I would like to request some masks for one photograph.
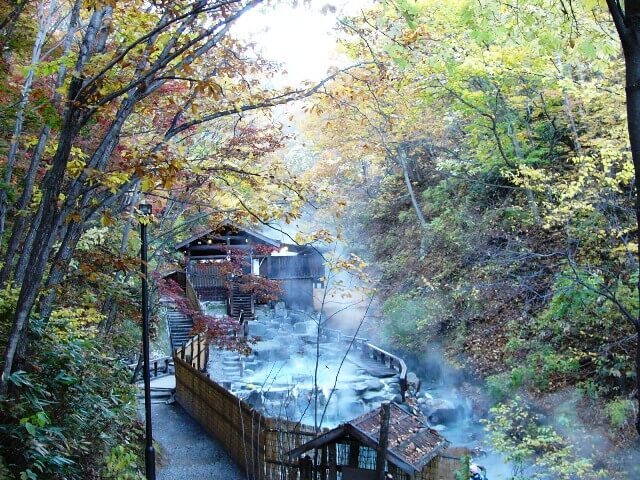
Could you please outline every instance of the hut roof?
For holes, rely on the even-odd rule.
[[[404,471],[412,475],[419,472],[440,452],[449,444],[437,431],[432,429],[416,416],[407,412],[395,403],[391,403],[387,452],[386,457],[387,461],[397,466]],[[349,436],[356,438],[366,445],[372,448],[378,448],[378,442],[380,430],[380,408],[366,413],[323,434],[288,453],[293,458],[297,457],[303,453],[314,448],[318,448],[331,443],[342,437]]]
[[[192,243],[213,233],[226,230],[230,230],[244,233],[248,236],[253,237],[261,243],[280,248],[281,244],[279,241],[268,237],[257,231],[239,226],[229,221],[225,221],[216,229],[210,229],[200,232],[181,242],[175,245],[175,250],[182,250]],[[221,240],[225,235],[220,235]]]

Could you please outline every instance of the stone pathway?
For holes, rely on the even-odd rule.
[[[203,480],[210,479],[241,480],[246,478],[229,457],[219,442],[211,437],[176,403],[169,405],[162,403],[157,403],[152,405],[153,436],[157,446],[157,480],[185,480],[194,479]],[[140,414],[144,416],[142,403]]]

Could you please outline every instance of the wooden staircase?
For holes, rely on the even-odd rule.
[[[174,352],[185,344],[191,337],[190,333],[193,327],[193,320],[176,308],[175,302],[162,302],[166,309],[166,316],[172,352]]]
[[[242,311],[243,313],[243,320],[252,320],[255,318],[254,313],[254,298],[252,293],[244,292],[241,291],[239,283],[235,282],[232,285],[230,299],[230,316],[238,320]]]

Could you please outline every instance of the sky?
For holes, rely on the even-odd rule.
[[[300,5],[295,8],[283,4],[273,7],[263,7],[255,9],[244,16],[235,27],[235,33],[242,37],[249,38],[258,44],[265,58],[281,62],[288,73],[275,81],[279,83],[297,84],[305,80],[317,81],[325,76],[328,68],[333,64],[344,64],[345,60],[336,56],[335,44],[336,34],[334,29],[337,19],[347,15],[355,14],[373,3],[373,0],[312,0],[309,7]],[[335,12],[324,8],[327,4],[335,7]]]

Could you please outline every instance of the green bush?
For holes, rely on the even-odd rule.
[[[572,446],[566,444],[565,440],[550,426],[545,424],[545,420],[541,415],[534,412],[521,397],[516,396],[511,402],[499,404],[491,409],[492,420],[485,421],[490,441],[497,450],[505,454],[506,459],[513,464],[513,478],[522,479],[540,479],[573,480],[577,478],[584,480],[607,478],[606,472],[596,470],[590,460],[579,456]]]
[[[489,395],[494,401],[499,402],[513,396],[515,392],[523,386],[526,378],[531,375],[527,367],[516,367],[509,372],[505,372],[489,376],[486,379],[486,384]]]
[[[634,413],[634,403],[628,399],[618,399],[608,402],[605,406],[605,411],[611,424],[615,428],[621,428],[633,421]]]
[[[415,299],[408,295],[395,295],[385,301],[382,308],[383,312],[387,319],[385,326],[386,333],[397,344],[408,347],[412,345],[416,338],[419,332],[419,325],[426,315],[427,311],[423,302],[419,299]]]
[[[86,316],[79,311],[53,315],[47,326],[39,321],[33,320],[28,370],[14,372],[9,379],[11,386],[10,398],[0,398],[0,409],[3,413],[3,421],[0,427],[0,456],[4,461],[13,479],[82,480],[107,477],[109,472],[117,473],[116,478],[135,478],[135,472],[139,470],[141,428],[137,419],[135,386],[129,384],[129,372],[107,340],[98,336],[85,322]]]

